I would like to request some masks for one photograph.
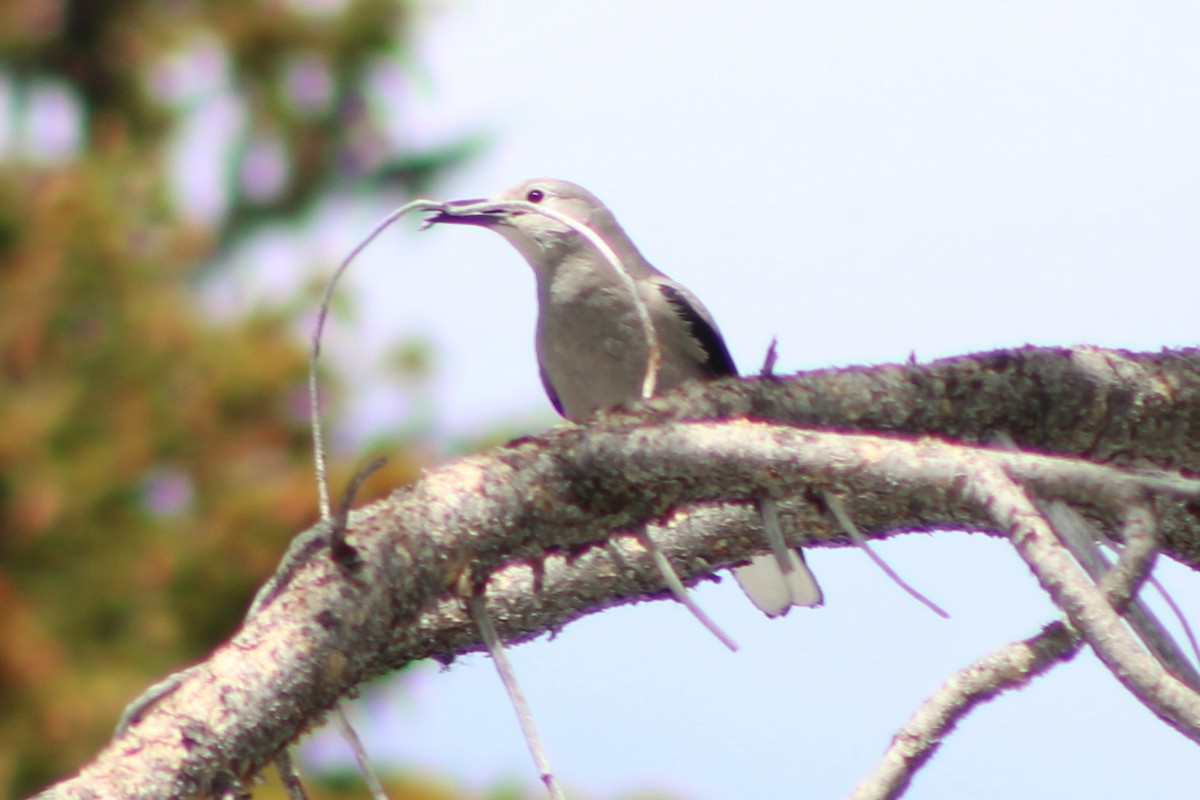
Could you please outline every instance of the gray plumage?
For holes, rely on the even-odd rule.
[[[535,273],[539,305],[536,347],[543,385],[556,409],[567,418],[582,421],[596,412],[640,397],[648,355],[647,341],[628,287],[586,237],[537,212],[484,208],[466,215],[440,213],[431,218],[432,223],[472,224],[490,228],[505,237],[524,257]],[[561,179],[535,179],[523,182],[487,201],[459,201],[463,204],[521,200],[539,204],[591,229],[609,245],[636,287],[659,340],[661,363],[655,391],[667,391],[690,379],[712,379],[737,374],[734,363],[710,313],[689,290],[649,265],[606,206],[586,189]],[[772,556],[755,556],[751,565],[734,571],[741,585],[756,605],[770,615],[784,613],[792,605],[816,605],[822,601],[819,588],[799,556],[789,551],[792,563],[786,573]]]

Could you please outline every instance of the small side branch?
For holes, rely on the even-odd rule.
[[[495,666],[516,713],[520,727],[541,780],[554,800],[566,800],[566,796],[553,773],[549,760],[535,725],[531,711],[504,650],[504,646],[487,611],[484,596],[484,588],[470,595],[468,602],[469,610]]]
[[[357,733],[354,729],[345,711],[345,701],[335,707],[333,714],[335,724],[340,733],[352,750],[359,772],[371,793],[373,800],[388,800],[387,795],[367,756],[366,751]]]
[[[1002,693],[1023,687],[1061,661],[1069,660],[1083,644],[1064,623],[1057,622],[1049,625],[1038,634],[1025,640],[1004,645],[951,677],[928,698],[897,733],[873,772],[858,785],[850,796],[850,800],[892,800],[903,795],[918,770],[934,756],[945,739],[972,710]]]
[[[1039,504],[1060,539],[1094,582],[1100,583],[1111,570],[1111,565],[1098,544],[1108,538],[1066,503],[1056,500]],[[1173,674],[1195,689],[1200,689],[1200,675],[1179,646],[1138,593],[1123,610],[1126,619],[1150,652]],[[1150,572],[1145,580],[1157,589],[1176,614],[1195,650],[1195,640],[1187,620],[1160,584],[1159,585]]]
[[[1170,677],[1159,663],[1137,647],[1118,615],[1137,600],[1137,591],[1152,567],[1157,550],[1154,515],[1142,494],[1127,487],[1115,495],[1124,496],[1122,533],[1126,546],[1115,568],[1106,572],[1098,589],[1067,555],[1061,537],[1055,535],[1049,518],[1003,468],[989,462],[972,471],[971,483],[977,500],[1010,531],[1016,546],[1060,608],[1068,609],[1069,623],[1055,622],[1030,639],[1004,646],[954,675],[929,698],[897,733],[873,772],[851,793],[852,800],[887,800],[902,796],[917,771],[934,755],[944,740],[972,709],[1004,692],[1024,686],[1056,664],[1074,657],[1085,638],[1112,672],[1152,710],[1194,740],[1198,737],[1187,713],[1195,707],[1195,694],[1177,680],[1174,687],[1154,683]],[[1121,670],[1137,671],[1137,677],[1127,677]],[[1059,501],[1053,501],[1067,511],[1075,512]],[[1158,689],[1165,689],[1166,698],[1159,698]]]
[[[317,524],[294,542],[277,578],[260,594],[242,628],[198,668],[182,673],[133,706],[129,725],[79,774],[48,791],[46,797],[94,797],[94,786],[110,786],[113,796],[174,797],[214,787],[233,763],[244,782],[363,681],[421,658],[441,658],[480,649],[480,634],[464,610],[457,583],[465,567],[488,576],[488,599],[511,641],[531,639],[588,613],[661,593],[662,579],[642,548],[622,534],[648,524],[655,541],[669,550],[684,582],[738,562],[762,547],[754,499],[770,492],[784,503],[826,486],[855,498],[854,519],[872,537],[890,528],[943,527],[1013,531],[1024,548],[1062,548],[1024,490],[1083,506],[1104,526],[1123,528],[1128,551],[1138,553],[1141,532],[1153,534],[1155,518],[1128,512],[1128,502],[1151,492],[1160,515],[1182,519],[1200,492],[1200,482],[1180,475],[1118,469],[1071,458],[977,448],[936,440],[800,429],[753,419],[683,422],[644,420],[635,427],[612,417],[511,443],[495,453],[473,456],[429,471],[414,485],[347,516],[345,533],[360,557],[354,574],[328,556],[330,519]],[[1053,570],[1039,572],[1092,643],[1108,623],[1133,641],[1102,595],[1064,550],[1061,555],[1085,588],[1064,593]],[[1156,667],[1150,678],[1170,693],[1163,706],[1178,727],[1189,725],[1194,696]],[[832,535],[828,515],[804,500],[787,509],[797,518],[798,544]],[[1109,617],[1077,621],[1091,612],[1092,594]]]
[[[284,747],[275,757],[274,764],[288,800],[309,800],[289,749]]]
[[[839,498],[832,492],[827,490],[822,493],[823,499],[838,523],[856,545],[895,583],[905,592],[944,619],[949,619],[950,614],[929,598],[908,583],[879,556],[845,509]]]
[[[662,577],[664,582],[676,600],[684,606],[696,619],[726,647],[733,652],[738,651],[738,645],[694,600],[691,596],[663,551],[653,539],[644,527],[639,530],[638,540],[646,550]]]
[[[1118,680],[1158,716],[1192,740],[1200,743],[1200,695],[1169,673],[1139,645],[1112,604],[1122,607],[1129,602],[1154,559],[1154,517],[1143,497],[1130,493],[1125,497],[1127,512],[1123,532],[1127,545],[1115,569],[1103,580],[1104,593],[1091,581],[1058,540],[1045,516],[1039,511],[1027,492],[1002,469],[981,465],[969,484],[976,498],[1011,535],[1016,548],[1057,605]]]

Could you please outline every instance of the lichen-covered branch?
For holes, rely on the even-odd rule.
[[[635,409],[613,412],[585,426],[566,426],[446,465],[385,500],[350,514],[344,539],[359,557],[331,559],[323,527],[303,533],[273,585],[232,640],[149,701],[128,727],[76,778],[51,789],[47,797],[169,797],[207,793],[253,774],[363,681],[422,658],[449,659],[482,646],[461,595],[463,586],[485,586],[489,613],[506,639],[528,639],[610,606],[661,596],[661,578],[636,538],[624,533],[645,525],[686,581],[699,580],[764,548],[754,497],[778,497],[795,543],[842,545],[844,533],[820,503],[821,490],[835,490],[866,536],[951,527],[1008,533],[972,487],[972,476],[991,469],[1039,498],[1062,499],[1108,531],[1120,531],[1126,513],[1121,498],[1152,496],[1168,554],[1195,567],[1200,549],[1195,512],[1200,483],[1174,470],[1200,465],[1190,435],[1200,429],[1200,360],[1194,352],[1135,356],[1103,350],[1027,350],[922,365],[889,366],[693,386]],[[1011,452],[976,445],[1005,429],[1023,451]]]

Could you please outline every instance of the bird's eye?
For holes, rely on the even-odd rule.
[[[544,199],[544,192],[539,189],[532,189],[527,194],[527,200],[532,203],[538,203]]]

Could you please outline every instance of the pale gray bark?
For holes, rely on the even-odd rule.
[[[1043,575],[1049,529],[1034,500],[1065,501],[1112,537],[1150,526],[1166,554],[1192,567],[1200,566],[1200,485],[1185,476],[1200,470],[1200,351],[1134,354],[1094,349],[1026,349],[935,362],[823,371],[786,378],[749,378],[692,386],[634,408],[609,413],[584,426],[566,426],[428,471],[421,481],[350,515],[345,533],[359,557],[347,566],[331,559],[319,528],[301,535],[281,576],[233,638],[153,703],[78,776],[47,791],[46,797],[171,797],[227,791],[256,772],[363,681],[426,657],[445,661],[481,647],[462,594],[486,582],[489,611],[503,637],[520,640],[558,629],[580,616],[662,592],[660,576],[631,532],[645,523],[686,580],[699,579],[764,548],[754,498],[769,495],[797,522],[790,534],[806,546],[844,546],[846,536],[820,505],[822,490],[835,491],[863,532],[874,539],[916,529],[964,528],[1016,536],[1040,580],[1068,615],[1067,627],[1054,629],[1055,654],[1081,637],[1124,671],[1150,669],[1107,640],[1112,624],[1098,588],[1071,576]],[[1163,695],[1142,700],[1184,734],[1200,741],[1200,698],[1167,676]],[[1001,430],[1012,436],[1019,453],[983,446]],[[1120,589],[1136,586],[1141,574],[1122,574],[1123,586],[1103,586],[1120,606]],[[989,671],[1008,676],[1030,673],[989,663]],[[1041,643],[1008,647],[1031,659]],[[967,697],[992,694],[1004,687],[993,681]],[[1131,691],[1155,678],[1138,672]]]

